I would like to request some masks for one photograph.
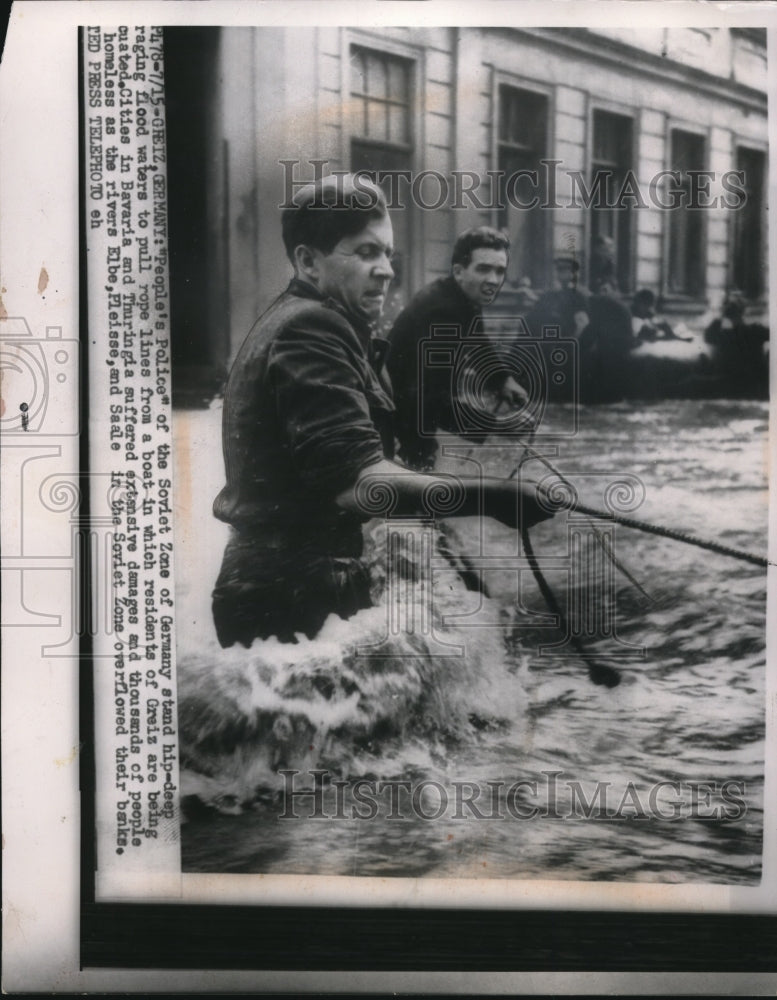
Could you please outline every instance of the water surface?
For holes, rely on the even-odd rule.
[[[564,607],[581,607],[595,625],[586,647],[619,669],[623,681],[613,689],[591,684],[586,666],[567,643],[555,657],[539,649],[560,641],[513,533],[494,522],[456,521],[450,544],[472,564],[482,564],[490,598],[468,591],[435,555],[435,641],[418,634],[396,641],[384,659],[362,657],[364,644],[379,641],[386,628],[385,611],[377,607],[346,623],[330,621],[320,640],[293,648],[258,642],[249,650],[218,651],[202,600],[186,621],[195,591],[207,594],[211,581],[187,575],[187,549],[214,531],[203,515],[202,525],[190,525],[179,545],[179,674],[184,782],[188,819],[183,828],[183,870],[198,871],[756,884],[760,880],[764,765],[765,571],[742,561],[617,526],[613,542],[617,556],[644,588],[644,594],[593,553],[572,567],[570,539],[591,536],[588,525],[563,513],[530,533],[549,581]],[[627,480],[619,499],[638,517],[765,555],[767,403],[672,401],[584,408],[577,434],[534,444],[563,471],[584,501],[603,508],[608,484]],[[488,448],[457,447],[444,461],[448,469],[508,475],[522,456],[518,443],[492,441]],[[464,646],[462,657],[424,657],[439,639]],[[548,413],[544,431],[569,429],[571,413],[560,407]],[[187,429],[187,436],[208,435],[219,414],[212,411],[193,418],[209,424]],[[311,789],[320,770],[321,797],[283,794]],[[531,461],[523,469],[540,479],[547,470]]]

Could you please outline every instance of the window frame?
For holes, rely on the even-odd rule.
[[[340,125],[341,138],[340,161],[348,170],[352,170],[352,141],[355,139],[376,149],[401,150],[407,153],[412,174],[416,171],[424,149],[426,93],[424,84],[426,77],[423,47],[405,43],[390,38],[378,37],[365,30],[351,29],[341,31],[341,93],[343,97]],[[409,144],[397,144],[378,141],[351,132],[347,127],[344,106],[351,98],[351,53],[354,48],[370,50],[378,54],[403,60],[408,63],[409,73],[408,86]],[[406,271],[408,300],[424,284],[423,254],[417,251],[423,247],[422,213],[413,210],[410,204],[403,210],[409,213],[408,225],[410,266]]]
[[[545,84],[534,79],[493,67],[490,101],[490,121],[487,123],[490,131],[489,152],[491,170],[499,171],[499,155],[501,143],[499,137],[500,105],[500,88],[503,86],[543,97],[547,100],[546,149],[541,158],[553,159],[556,142],[556,94],[554,86]],[[547,276],[546,286],[551,287],[553,272],[552,263],[556,215],[554,209],[544,210],[547,218],[543,234],[543,267]],[[493,228],[500,229],[499,209],[496,205],[498,199],[494,193],[494,206],[491,212],[490,224]]]
[[[739,150],[761,154],[764,158],[763,190],[764,210],[760,221],[764,247],[763,255],[767,263],[767,271],[761,291],[756,298],[747,297],[747,302],[757,307],[765,306],[768,301],[771,266],[770,255],[770,238],[768,210],[770,188],[769,167],[769,151],[768,144],[731,132],[731,154],[732,169],[737,171]],[[727,289],[735,288],[736,218],[729,212],[727,234],[728,264],[726,275]]]
[[[632,105],[605,100],[587,94],[585,149],[585,157],[589,181],[592,177],[594,158],[594,124],[596,112],[602,112],[630,119],[631,123],[630,164],[628,168],[640,182],[641,176],[639,156],[640,142],[640,117],[637,108]],[[638,238],[638,230],[636,210],[632,210],[629,230],[628,247],[628,267],[629,289],[619,289],[619,296],[629,300],[636,290]],[[586,258],[584,264],[584,274],[586,285],[590,287],[591,248],[593,225],[593,217],[591,211],[586,211],[584,217],[584,231],[586,250]]]
[[[672,233],[671,228],[672,212],[678,209],[664,211],[664,223],[662,229],[661,297],[674,308],[681,310],[702,311],[708,304],[708,282],[707,278],[708,256],[708,237],[707,214],[703,209],[688,208],[683,211],[699,212],[700,230],[701,286],[697,294],[684,293],[673,291],[670,287],[670,256]],[[709,170],[711,142],[710,129],[683,119],[667,116],[665,126],[665,169],[674,172],[676,168],[672,161],[672,133],[676,131],[700,138],[702,142],[702,165],[699,170]]]
[[[348,47],[348,88],[346,92],[349,101],[357,98],[367,101],[375,101],[383,105],[403,107],[407,108],[408,126],[407,133],[408,141],[399,142],[388,139],[384,140],[350,134],[348,143],[355,138],[373,147],[401,150],[413,155],[415,151],[414,136],[414,119],[413,96],[415,90],[414,67],[412,60],[372,45],[366,45],[359,42],[352,42]],[[386,98],[381,98],[365,93],[355,93],[352,87],[352,78],[350,69],[352,56],[357,49],[363,52],[368,52],[387,59],[407,63],[407,81],[408,99],[406,103]]]

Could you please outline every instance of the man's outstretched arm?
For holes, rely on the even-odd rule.
[[[489,516],[512,528],[529,527],[554,515],[553,510],[540,503],[536,483],[514,479],[462,477],[444,474],[425,474],[406,469],[388,460],[383,460],[362,469],[352,487],[338,495],[336,502],[341,508],[370,517],[432,517]]]

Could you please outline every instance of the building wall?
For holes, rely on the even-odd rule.
[[[508,32],[485,30],[477,39],[485,72],[506,75],[520,87],[543,89],[551,95],[551,157],[562,161],[559,202],[566,203],[572,188],[565,171],[586,170],[590,158],[591,112],[596,106],[633,117],[636,128],[637,155],[634,165],[641,185],[647,186],[657,172],[669,166],[668,133],[672,126],[704,134],[707,154],[705,167],[719,174],[736,168],[735,147],[743,144],[765,149],[767,129],[765,101],[737,99],[733,84],[729,100],[723,99],[718,89],[705,89],[702,81],[677,74],[673,80],[650,65],[643,66],[612,53],[605,63],[593,38],[590,52],[573,48],[544,31]],[[635,284],[665,291],[667,246],[667,213],[651,205],[636,211]],[[727,281],[728,214],[724,208],[706,210],[706,298],[716,304],[724,293]],[[560,249],[575,245],[586,255],[588,214],[584,208],[555,210],[552,229],[553,246]],[[494,86],[481,87],[480,139],[468,152],[482,170],[493,169]],[[700,60],[702,53],[688,45],[689,32],[681,30],[675,47],[687,65]],[[729,73],[734,50],[727,48],[730,58],[711,63]],[[672,32],[662,32],[664,45],[673,38]],[[728,39],[728,32],[720,32],[721,39]]]
[[[448,179],[452,170],[469,171],[480,180],[496,169],[498,89],[500,82],[546,95],[549,111],[548,154],[558,162],[558,208],[549,213],[547,245],[541,248],[549,271],[553,248],[573,246],[586,266],[592,213],[581,206],[567,207],[572,185],[566,171],[589,172],[592,154],[592,115],[597,108],[633,118],[634,169],[641,188],[668,165],[672,127],[703,135],[706,168],[719,174],[735,168],[738,145],[766,151],[765,50],[754,34],[662,28],[637,34],[614,28],[602,31],[452,27],[359,29],[310,27],[222,30],[218,92],[214,97],[214,119],[224,141],[214,157],[214,174],[220,175],[213,227],[225,244],[226,266],[218,280],[228,284],[230,355],[234,353],[256,317],[286,284],[292,271],[282,252],[279,208],[285,196],[283,159],[301,161],[294,178],[313,176],[311,161],[326,161],[325,171],[350,169],[350,138],[358,132],[359,103],[351,95],[350,46],[357,45],[395,56],[412,68],[412,171],[436,171]],[[408,293],[447,270],[454,235],[473,224],[498,222],[495,210],[480,210],[466,199],[464,207],[411,212],[409,224],[413,250],[405,287]],[[652,206],[633,211],[633,286],[667,291],[668,213]],[[730,282],[732,230],[731,212],[719,208],[706,210],[699,252],[703,257],[704,288],[694,304],[717,306]]]

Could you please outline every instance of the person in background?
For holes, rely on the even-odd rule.
[[[589,324],[580,337],[581,364],[582,376],[581,381],[582,397],[584,401],[611,402],[623,397],[628,380],[627,359],[633,345],[631,318],[629,311],[617,298],[614,282],[608,279],[602,279],[589,299]]]
[[[428,516],[425,500],[434,489],[455,490],[461,502],[448,516],[487,515],[513,527],[530,525],[551,516],[530,485],[516,481],[415,474],[394,462],[393,402],[383,367],[384,344],[372,336],[392,278],[393,231],[383,193],[363,178],[347,175],[327,177],[298,191],[282,215],[282,241],[295,274],[287,288],[258,319],[236,357],[226,387],[223,410],[223,443],[226,483],[214,501],[214,515],[232,528],[213,595],[212,609],[218,640],[225,647],[272,636],[294,643],[299,632],[313,639],[331,613],[346,619],[371,604],[369,575],[362,559],[362,525],[373,516],[361,497],[390,494],[395,516]]]
[[[611,237],[599,234],[593,240],[589,273],[589,285],[594,294],[604,281],[612,286],[617,293],[618,287],[616,272],[616,250],[614,241]]]
[[[656,299],[654,293],[648,289],[640,289],[633,297],[631,308],[633,332],[637,342],[652,342],[660,340],[673,340],[690,341],[694,338],[678,335],[665,318],[656,315]]]
[[[769,329],[762,324],[745,322],[745,301],[741,293],[735,290],[727,295],[723,304],[721,317],[712,321],[704,331],[704,341],[713,348],[712,365],[727,381],[736,394],[756,393],[761,395],[768,390],[768,359]]]
[[[396,428],[400,457],[410,468],[433,469],[439,448],[435,433],[440,430],[463,435],[472,440],[482,440],[487,434],[473,431],[463,415],[468,404],[465,395],[469,361],[477,357],[475,364],[489,369],[491,387],[499,403],[521,408],[528,400],[527,393],[503,365],[496,350],[489,347],[483,324],[483,310],[495,302],[504,282],[508,264],[509,240],[499,231],[484,226],[465,231],[457,238],[452,253],[450,275],[434,281],[418,292],[398,317],[389,335],[390,349],[386,360],[391,378],[396,409]],[[450,357],[450,363],[435,364],[435,358]],[[435,349],[426,351],[425,344],[433,340]]]
[[[549,337],[578,342],[580,337],[589,324],[589,294],[579,283],[579,261],[573,253],[563,251],[556,254],[554,259],[555,287],[543,293],[536,305],[529,312],[525,318],[531,337],[536,340],[544,340]],[[582,377],[571,354],[564,371],[555,372],[556,378],[546,381],[543,393],[548,402],[573,402],[578,400],[577,391]]]
[[[574,254],[563,251],[556,254],[554,258],[555,281],[556,287],[545,292],[526,318],[530,331],[534,337],[541,338],[546,327],[558,328],[562,338],[578,338],[589,323],[588,309],[589,297],[587,290],[579,286],[579,262]]]

